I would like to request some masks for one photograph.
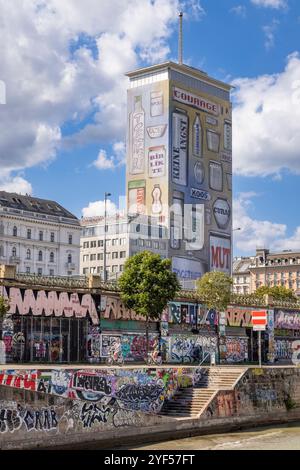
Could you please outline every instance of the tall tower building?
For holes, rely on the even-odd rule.
[[[167,62],[162,64],[144,68],[128,73],[129,81],[127,108],[128,131],[127,136],[127,191],[128,213],[154,218],[157,224],[163,226],[168,234],[166,256],[172,259],[172,268],[177,274],[180,281],[187,287],[192,286],[194,281],[208,271],[231,272],[232,197],[232,108],[230,100],[230,85],[214,79],[198,69],[182,64]]]

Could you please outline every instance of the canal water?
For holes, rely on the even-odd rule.
[[[255,429],[251,430],[221,434],[194,437],[157,443],[140,447],[131,447],[132,450],[300,450],[300,423],[293,424],[289,425]]]

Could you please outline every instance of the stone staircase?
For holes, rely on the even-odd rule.
[[[194,387],[179,389],[171,399],[165,402],[161,412],[163,416],[186,417],[194,418],[199,417],[219,390],[233,390],[235,386],[247,369],[242,367],[231,367],[226,366],[222,367],[208,367],[204,368],[202,373]]]

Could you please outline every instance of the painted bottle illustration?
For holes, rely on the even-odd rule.
[[[196,115],[193,126],[193,154],[197,157],[201,157],[202,155],[202,129],[199,114],[196,114]]]
[[[155,185],[153,190],[152,193],[152,213],[155,214],[160,214],[162,211],[162,205],[161,198],[162,194],[161,189],[159,185]]]
[[[130,173],[133,175],[140,174],[144,173],[145,167],[145,114],[144,110],[142,106],[142,96],[135,96],[134,110],[131,116],[132,147],[131,160],[131,166]]]

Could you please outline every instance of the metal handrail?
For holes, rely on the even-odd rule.
[[[199,364],[200,367],[206,360],[210,355],[211,357],[211,353],[210,352],[206,352],[208,353],[205,353],[202,360]]]

